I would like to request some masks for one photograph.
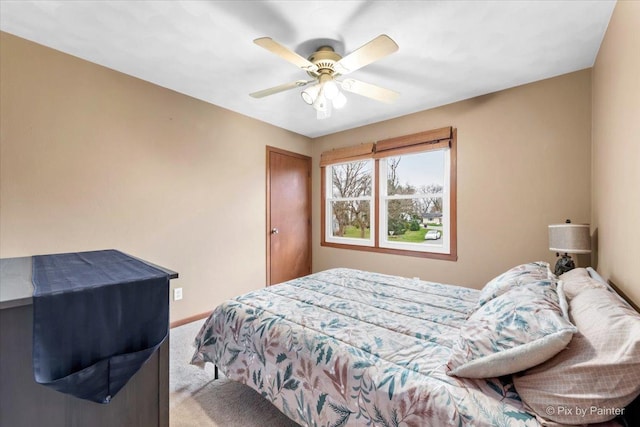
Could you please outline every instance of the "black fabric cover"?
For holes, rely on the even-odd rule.
[[[167,273],[115,250],[98,251],[37,256],[33,256],[33,364],[35,381],[58,391],[98,403],[108,403],[158,348],[167,336],[169,321],[169,277]]]

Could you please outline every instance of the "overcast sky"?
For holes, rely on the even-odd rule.
[[[444,185],[444,150],[435,150],[432,151],[403,156],[397,169],[397,174],[400,184],[404,185],[408,183],[417,188],[426,185],[435,184]]]

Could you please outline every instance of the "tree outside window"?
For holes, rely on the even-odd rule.
[[[365,160],[333,165],[330,168],[331,197],[327,200],[330,211],[329,217],[332,218],[331,233],[333,237],[353,239],[371,239],[371,203],[373,191],[373,160]]]

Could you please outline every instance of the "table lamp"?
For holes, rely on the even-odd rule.
[[[573,224],[568,218],[564,224],[553,224],[548,226],[549,232],[549,250],[556,252],[556,256],[560,256],[556,264],[554,273],[558,276],[575,268],[574,262],[568,254],[585,254],[591,252],[590,228],[589,224]]]

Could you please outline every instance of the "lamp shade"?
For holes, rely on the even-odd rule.
[[[549,250],[564,253],[583,254],[591,252],[591,247],[590,228],[588,224],[581,224],[566,223],[562,224],[554,224],[548,226],[549,232]]]

